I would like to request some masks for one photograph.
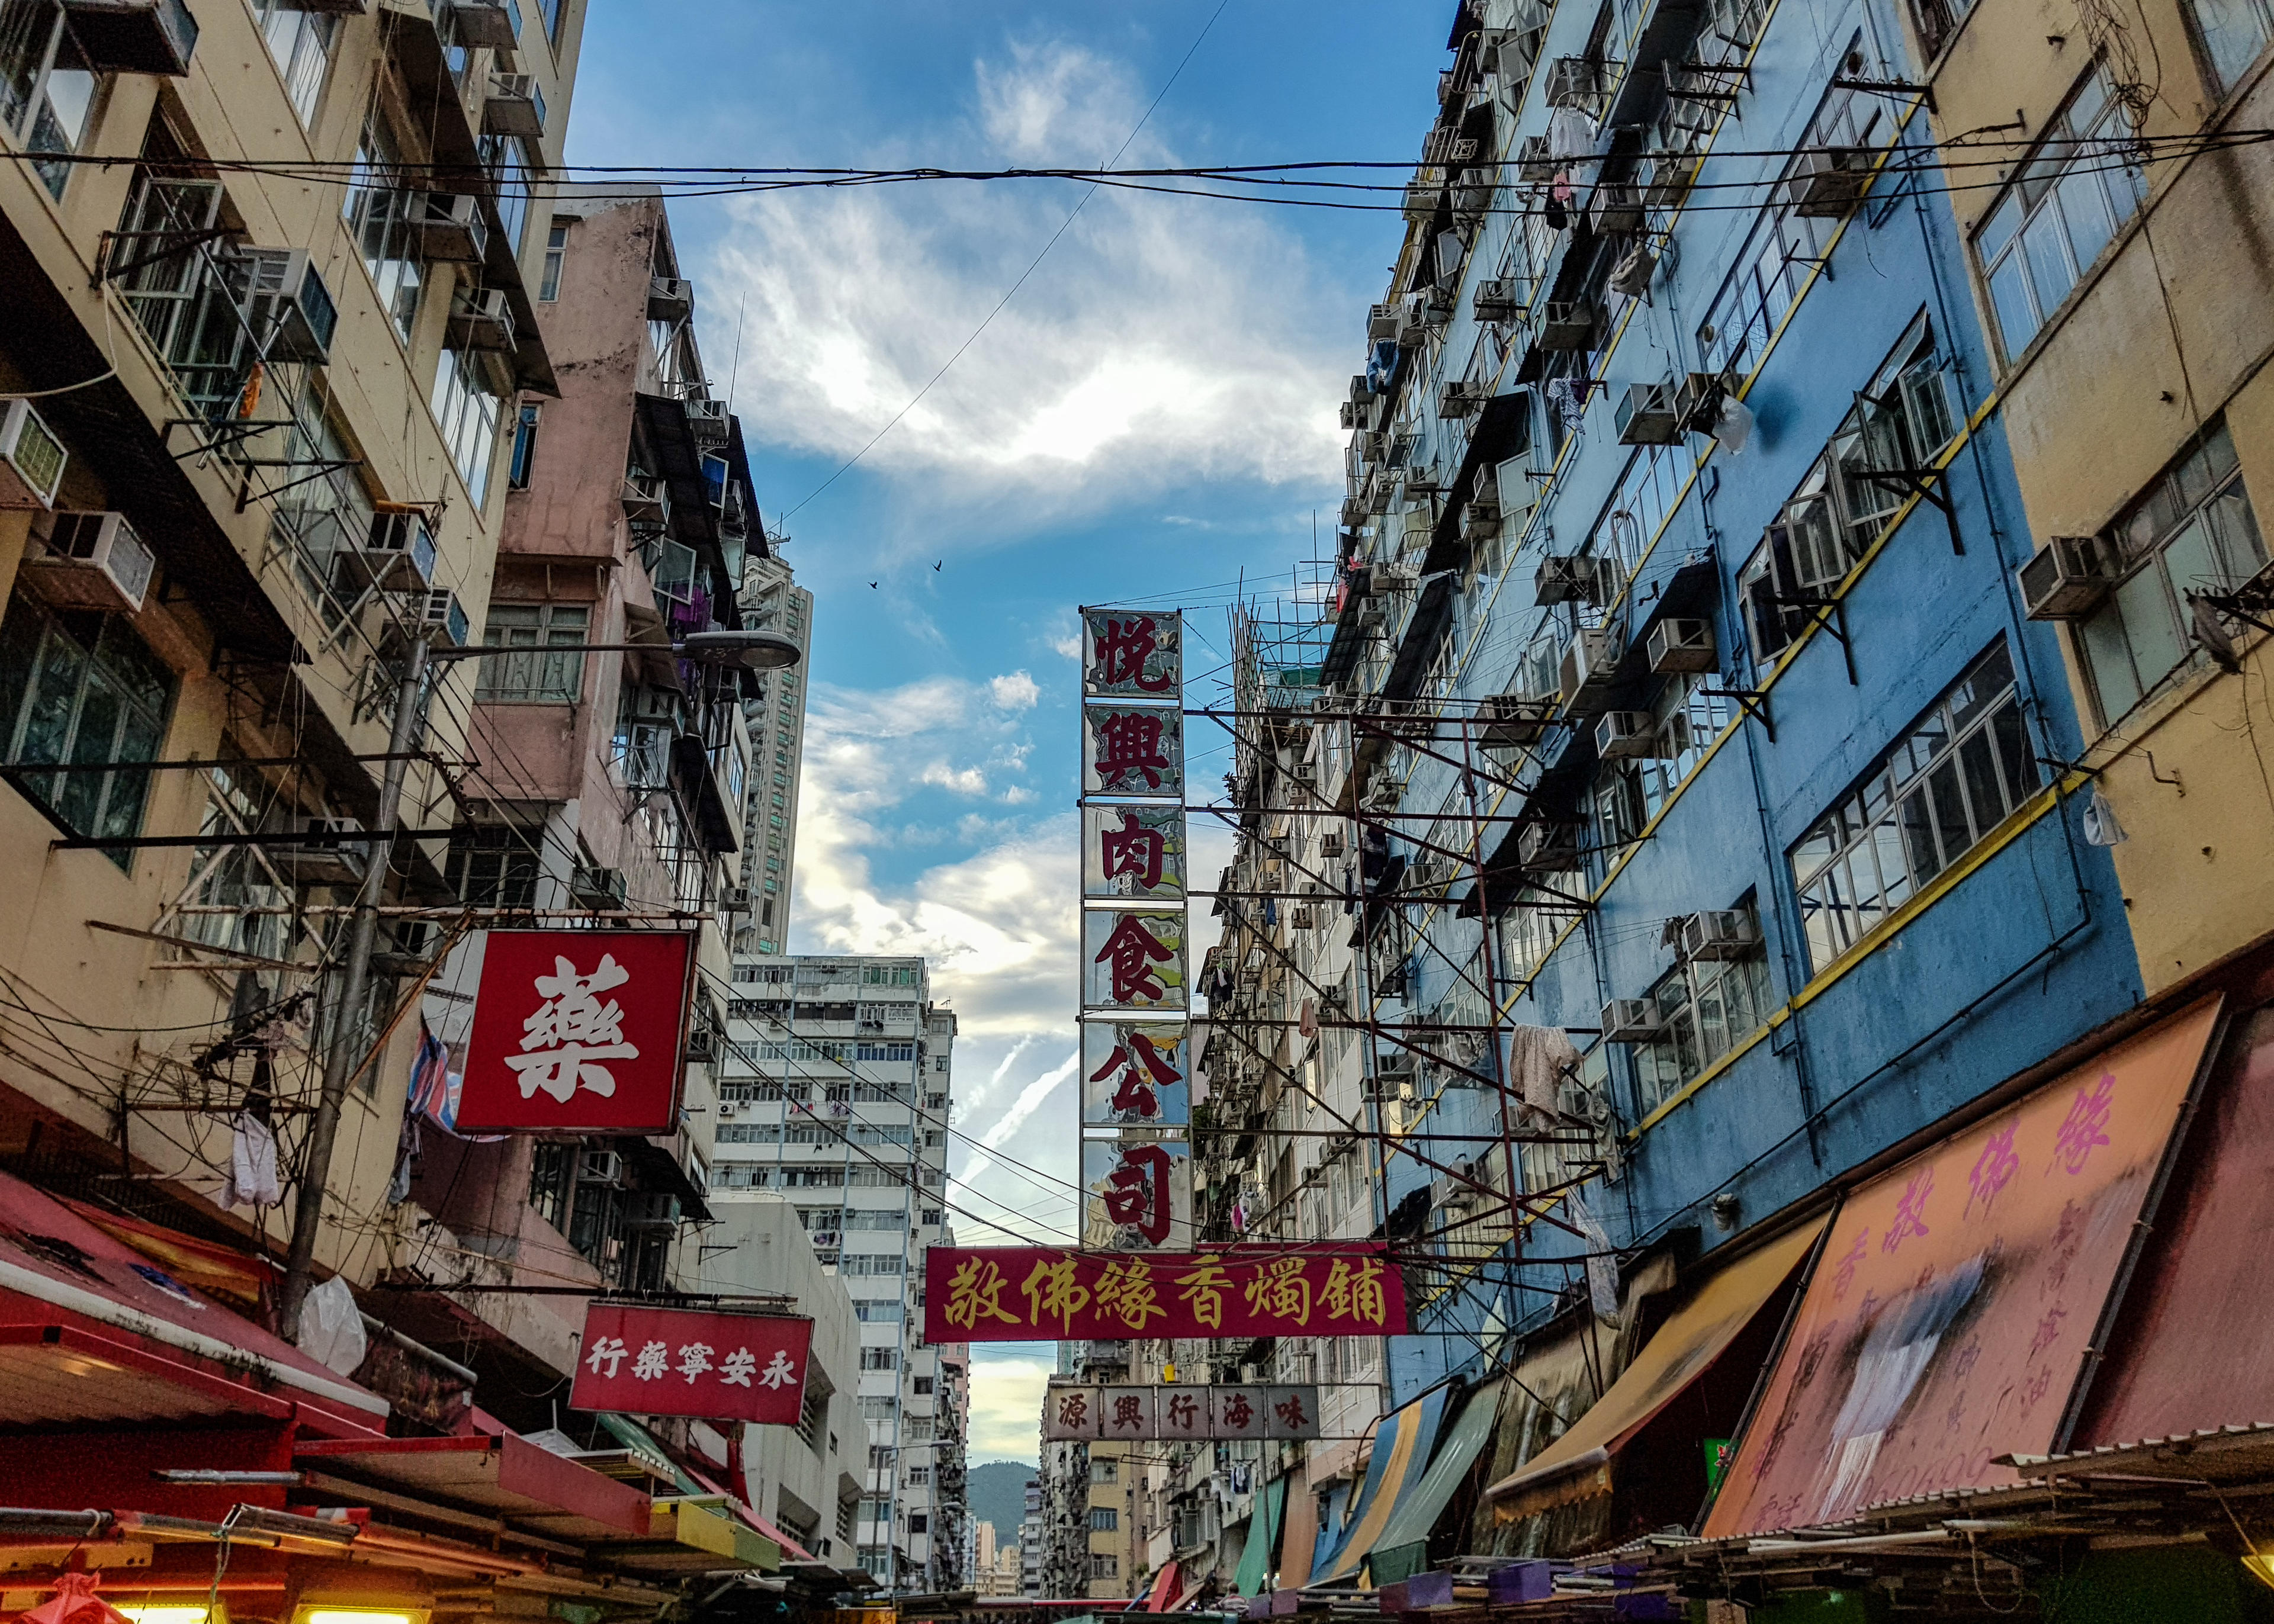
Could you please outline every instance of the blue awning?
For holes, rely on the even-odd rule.
[[[1419,1478],[1434,1447],[1446,1395],[1441,1387],[1404,1406],[1383,1419],[1377,1429],[1365,1481],[1334,1545],[1318,1558],[1309,1581],[1313,1586],[1333,1583],[1354,1578],[1374,1549],[1409,1484]]]

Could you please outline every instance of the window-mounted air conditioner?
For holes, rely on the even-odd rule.
[[[82,67],[87,71],[176,77],[186,76],[199,35],[199,26],[184,0],[67,0],[64,8]]]
[[[1562,821],[1535,823],[1526,826],[1518,838],[1517,855],[1519,866],[1530,869],[1562,869],[1576,866],[1578,857],[1578,830],[1576,824]]]
[[[1480,322],[1508,322],[1517,319],[1522,305],[1522,284],[1518,278],[1496,278],[1480,281],[1472,294],[1472,309],[1475,319]]]
[[[572,868],[570,883],[571,898],[578,906],[601,911],[619,911],[625,906],[627,896],[626,878],[622,869],[595,865],[578,864]]]
[[[2017,572],[2029,617],[2037,620],[2074,620],[2091,614],[2112,589],[2120,568],[2114,548],[2106,539],[2095,536],[2054,536]]]
[[[516,323],[508,296],[503,289],[464,289],[454,302],[448,322],[448,342],[454,350],[509,353],[516,342]]]
[[[1605,712],[1597,721],[1594,735],[1599,756],[1607,760],[1637,760],[1655,758],[1662,754],[1653,716],[1648,711],[1613,710]]]
[[[1712,372],[1690,372],[1684,375],[1675,392],[1674,410],[1681,427],[1686,432],[1713,434],[1717,425],[1719,408],[1728,391],[1723,375]]]
[[[1316,909],[1308,906],[1299,905],[1291,909],[1291,927],[1297,930],[1307,931],[1316,928],[1317,921]]]
[[[231,270],[241,312],[264,359],[320,365],[326,363],[337,323],[337,307],[305,249],[255,248],[239,251]]]
[[[1400,471],[1400,478],[1404,493],[1409,500],[1419,500],[1432,498],[1441,493],[1443,487],[1437,466],[1433,462],[1417,462],[1409,465]]]
[[[1591,553],[1545,556],[1534,575],[1535,603],[1543,606],[1583,601],[1600,607],[1606,604],[1615,591],[1615,575],[1608,561]]]
[[[1645,1043],[1655,1041],[1665,1026],[1654,999],[1614,999],[1604,1004],[1600,1019],[1600,1035],[1605,1041],[1626,1043]]]
[[[698,1022],[690,1026],[686,1034],[682,1053],[682,1059],[689,1064],[708,1064],[717,1058],[719,1048],[716,1029],[705,1023]]]
[[[1603,95],[1607,89],[1609,64],[1593,58],[1568,56],[1556,59],[1548,67],[1543,95],[1550,107],[1590,109]]]
[[[1701,161],[1695,154],[1660,152],[1646,154],[1637,167],[1634,178],[1646,207],[1670,208],[1680,205],[1694,184]]]
[[[510,50],[516,47],[518,32],[518,8],[509,0],[449,0],[446,15],[452,41],[459,45]]]
[[[1550,301],[1545,303],[1538,342],[1543,350],[1572,352],[1592,350],[1596,345],[1600,314],[1592,304],[1585,300]]]
[[[749,914],[754,907],[750,888],[744,886],[728,886],[721,889],[717,906],[717,912],[730,914]]]
[[[1319,836],[1319,854],[1325,859],[1338,859],[1343,855],[1344,848],[1344,835],[1339,831],[1329,831]]]
[[[1398,335],[1404,322],[1404,308],[1401,304],[1392,302],[1373,304],[1368,310],[1368,341],[1395,340]]]
[[[126,613],[140,612],[154,571],[154,556],[120,513],[61,510],[34,523],[47,547],[27,553],[20,568],[47,600],[58,605]]]
[[[1579,630],[1566,645],[1560,662],[1560,691],[1562,701],[1577,713],[1588,713],[1603,709],[1602,701],[1608,695],[1621,651],[1612,633],[1608,628],[1589,628]]]
[[[1410,560],[1383,560],[1371,567],[1369,573],[1369,590],[1395,591],[1412,590],[1419,582],[1421,572],[1419,563]]]
[[[355,818],[294,814],[284,816],[275,834],[317,837],[304,843],[284,840],[266,844],[261,852],[270,865],[297,887],[327,886],[343,888],[361,885],[366,875],[367,846],[345,843],[339,837],[360,833],[364,826]]]
[[[1438,415],[1441,419],[1465,419],[1481,409],[1489,396],[1491,385],[1480,382],[1452,381],[1444,385],[1439,396]]]
[[[29,401],[17,400],[0,403],[0,509],[41,510],[51,508],[69,455]]]
[[[1593,189],[1587,207],[1592,225],[1599,236],[1629,235],[1641,230],[1645,222],[1641,195],[1637,188],[1623,183],[1600,183]]]
[[[413,249],[421,259],[434,262],[479,263],[484,259],[488,230],[476,197],[470,193],[411,192],[407,199],[406,220]]]
[[[1407,184],[1404,192],[1402,211],[1405,219],[1417,223],[1427,222],[1435,214],[1443,188],[1434,182],[1418,178]]]
[[[1518,180],[1529,184],[1544,184],[1551,182],[1559,169],[1547,134],[1537,134],[1524,138],[1519,144],[1516,160]]]
[[[386,642],[400,646],[409,640],[424,641],[433,646],[463,648],[470,640],[470,624],[465,612],[454,590],[443,588],[432,588],[403,594],[397,600],[396,614],[388,620]]]
[[[1657,383],[1637,383],[1630,385],[1614,408],[1614,422],[1620,443],[1626,445],[1673,445],[1682,440],[1682,425],[1676,404],[1676,385],[1669,380]]]
[[[1750,957],[1762,951],[1762,939],[1758,920],[1749,910],[1711,910],[1689,915],[1682,923],[1679,948],[1683,957],[1693,959],[1732,959]]]
[[[1518,746],[1534,743],[1543,736],[1554,714],[1553,701],[1523,695],[1503,694],[1487,696],[1480,710],[1480,718],[1484,725],[1480,741],[1488,746]]]
[[[341,568],[355,585],[396,592],[415,592],[431,588],[438,559],[438,545],[427,515],[423,509],[402,505],[384,505],[374,513],[365,545],[342,554]]]
[[[483,125],[485,133],[536,139],[545,134],[546,104],[535,78],[528,73],[491,73],[483,105]]]
[[[1846,214],[1871,185],[1873,155],[1868,148],[1834,148],[1802,154],[1781,185],[1783,200],[1798,216],[1812,218],[1838,218]]]
[[[681,1217],[681,1197],[668,1192],[644,1191],[629,1195],[623,1207],[622,1221],[626,1227],[634,1229],[659,1229],[675,1228]]]
[[[659,321],[675,321],[687,320],[692,315],[693,292],[691,280],[652,275],[649,289],[647,320]]]
[[[1421,858],[1412,862],[1405,870],[1405,889],[1430,892],[1441,891],[1452,879],[1452,866],[1449,861],[1438,858]]]
[[[1646,643],[1649,668],[1655,674],[1683,673],[1710,673],[1716,670],[1716,651],[1711,623],[1703,620],[1668,619],[1653,625]]]

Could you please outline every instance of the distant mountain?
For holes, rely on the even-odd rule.
[[[1015,1544],[1019,1526],[1024,1516],[1024,1485],[1037,1476],[1037,1464],[1031,1462],[998,1461],[969,1468],[967,1476],[967,1502],[971,1521],[993,1522],[998,1545]]]

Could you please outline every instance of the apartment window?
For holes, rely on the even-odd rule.
[[[900,1365],[899,1350],[888,1347],[865,1347],[861,1350],[860,1369],[872,1371],[889,1371],[898,1369]]]
[[[919,1487],[930,1486],[932,1470],[928,1466],[912,1466],[906,1472],[906,1482],[909,1486]]]
[[[869,1470],[873,1472],[889,1472],[893,1470],[896,1451],[890,1446],[871,1445],[869,1449]]]
[[[176,693],[176,678],[121,616],[86,611],[53,612],[19,592],[11,599],[0,623],[0,726],[6,726],[6,760],[19,763],[93,763],[158,761]],[[132,771],[28,774],[19,782],[58,819],[82,836],[131,837],[139,833],[151,775]],[[132,852],[117,848],[106,853],[121,869],[132,871]]]
[[[911,1513],[907,1521],[907,1531],[912,1534],[920,1534],[928,1532],[929,1515],[924,1513]]]
[[[912,1417],[903,1423],[903,1440],[909,1444],[924,1444],[935,1441],[935,1421],[928,1417]]]
[[[882,1321],[900,1321],[905,1319],[905,1307],[900,1302],[886,1300],[856,1299],[855,1304],[857,1320],[872,1322]]]
[[[514,908],[533,907],[540,866],[538,852],[531,836],[517,829],[499,825],[462,827],[451,834],[445,874],[451,889],[469,906]]]
[[[1812,970],[1820,972],[1990,832],[2039,787],[2039,773],[2018,703],[2010,656],[2001,637],[1793,848],[1789,854]]]
[[[1089,1557],[1089,1573],[1092,1579],[1111,1579],[1118,1576],[1118,1556],[1107,1553],[1092,1553]]]
[[[480,659],[477,697],[485,702],[575,703],[582,695],[584,657],[575,647],[589,641],[590,606],[547,603],[532,605],[492,604],[482,639],[486,647],[537,650],[561,648],[561,651],[509,655]]]
[[[809,1382],[805,1392],[796,1428],[799,1437],[810,1447],[819,1450],[830,1395],[827,1390]]]
[[[1088,1513],[1088,1528],[1095,1532],[1116,1531],[1118,1528],[1118,1509],[1111,1507],[1093,1507]]]
[[[546,34],[549,41],[557,44],[563,10],[562,0],[538,0],[539,10]]]
[[[550,226],[541,273],[538,297],[540,302],[555,302],[559,297],[570,226],[570,222],[556,220]]]
[[[528,1202],[541,1218],[557,1230],[566,1230],[568,1199],[573,1182],[574,1147],[556,1141],[538,1141],[533,1146]]]
[[[491,177],[504,239],[517,259],[522,247],[532,189],[531,177],[542,166],[524,138],[484,135],[479,145],[479,158]]]
[[[530,485],[538,430],[541,418],[541,405],[532,402],[520,406],[508,468],[508,489],[525,490]]]
[[[1672,969],[1651,992],[1663,1026],[1660,1039],[1634,1051],[1641,1110],[1645,1114],[1727,1054],[1731,1048],[1758,1028],[1766,1017],[1770,994],[1765,956],[1755,954],[1734,959],[1686,961]]]
[[[1937,354],[1931,324],[1922,316],[1862,391],[1821,458],[1813,465],[1740,575],[1739,584],[1757,658],[1766,660],[1792,643],[1816,611],[1779,598],[1826,596],[1846,577],[1907,500],[1906,481],[1933,464],[1958,432],[1962,420],[1946,362]]]
[[[477,508],[484,504],[501,408],[501,396],[478,357],[446,348],[440,353],[433,395],[433,414],[453,460]]]
[[[1977,232],[1973,245],[1990,293],[1998,333],[2008,362],[2019,355],[2145,197],[2146,178],[2131,156],[2130,126],[2102,71],[2096,69],[2081,85],[2065,110],[2044,132],[2037,150]]]
[[[2188,6],[2215,85],[2222,94],[2233,88],[2267,44],[2270,37],[2270,22],[2274,17],[2264,0],[2191,0]]]
[[[870,1496],[863,1500],[861,1512],[862,1520],[872,1522],[889,1522],[892,1515],[893,1505],[890,1496]]]
[[[2216,424],[2129,508],[2107,534],[2127,573],[2104,605],[2074,628],[2101,720],[2112,723],[2189,660],[2190,592],[2223,591],[2259,572],[2268,556],[2224,421]]]
[[[898,1402],[897,1397],[887,1395],[870,1395],[858,1398],[858,1409],[861,1419],[872,1422],[890,1422],[896,1413]]]
[[[283,79],[286,93],[303,124],[312,123],[328,67],[338,22],[336,16],[300,7],[290,0],[251,0],[269,51]]]
[[[409,343],[414,326],[424,273],[409,212],[415,194],[399,183],[403,172],[395,148],[380,125],[367,124],[356,155],[344,210],[345,220],[400,341]]]
[[[1090,1481],[1094,1484],[1111,1484],[1118,1481],[1118,1462],[1112,1460],[1093,1460],[1090,1466]]]
[[[1912,0],[1912,11],[1924,53],[1930,61],[1939,54],[1972,9],[1973,0]]]
[[[87,135],[99,81],[86,64],[55,0],[0,0],[0,128],[31,153],[71,154]],[[45,162],[34,166],[53,197],[62,197],[72,165]]]

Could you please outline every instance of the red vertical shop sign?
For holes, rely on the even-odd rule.
[[[588,1308],[570,1404],[576,1410],[678,1416],[794,1426],[801,1417],[812,1328],[810,1319],[597,1303]]]
[[[467,1044],[456,1128],[463,1132],[664,1134],[677,1131],[684,1032],[692,989],[695,936],[682,931],[493,930],[486,934],[475,1013]]]

